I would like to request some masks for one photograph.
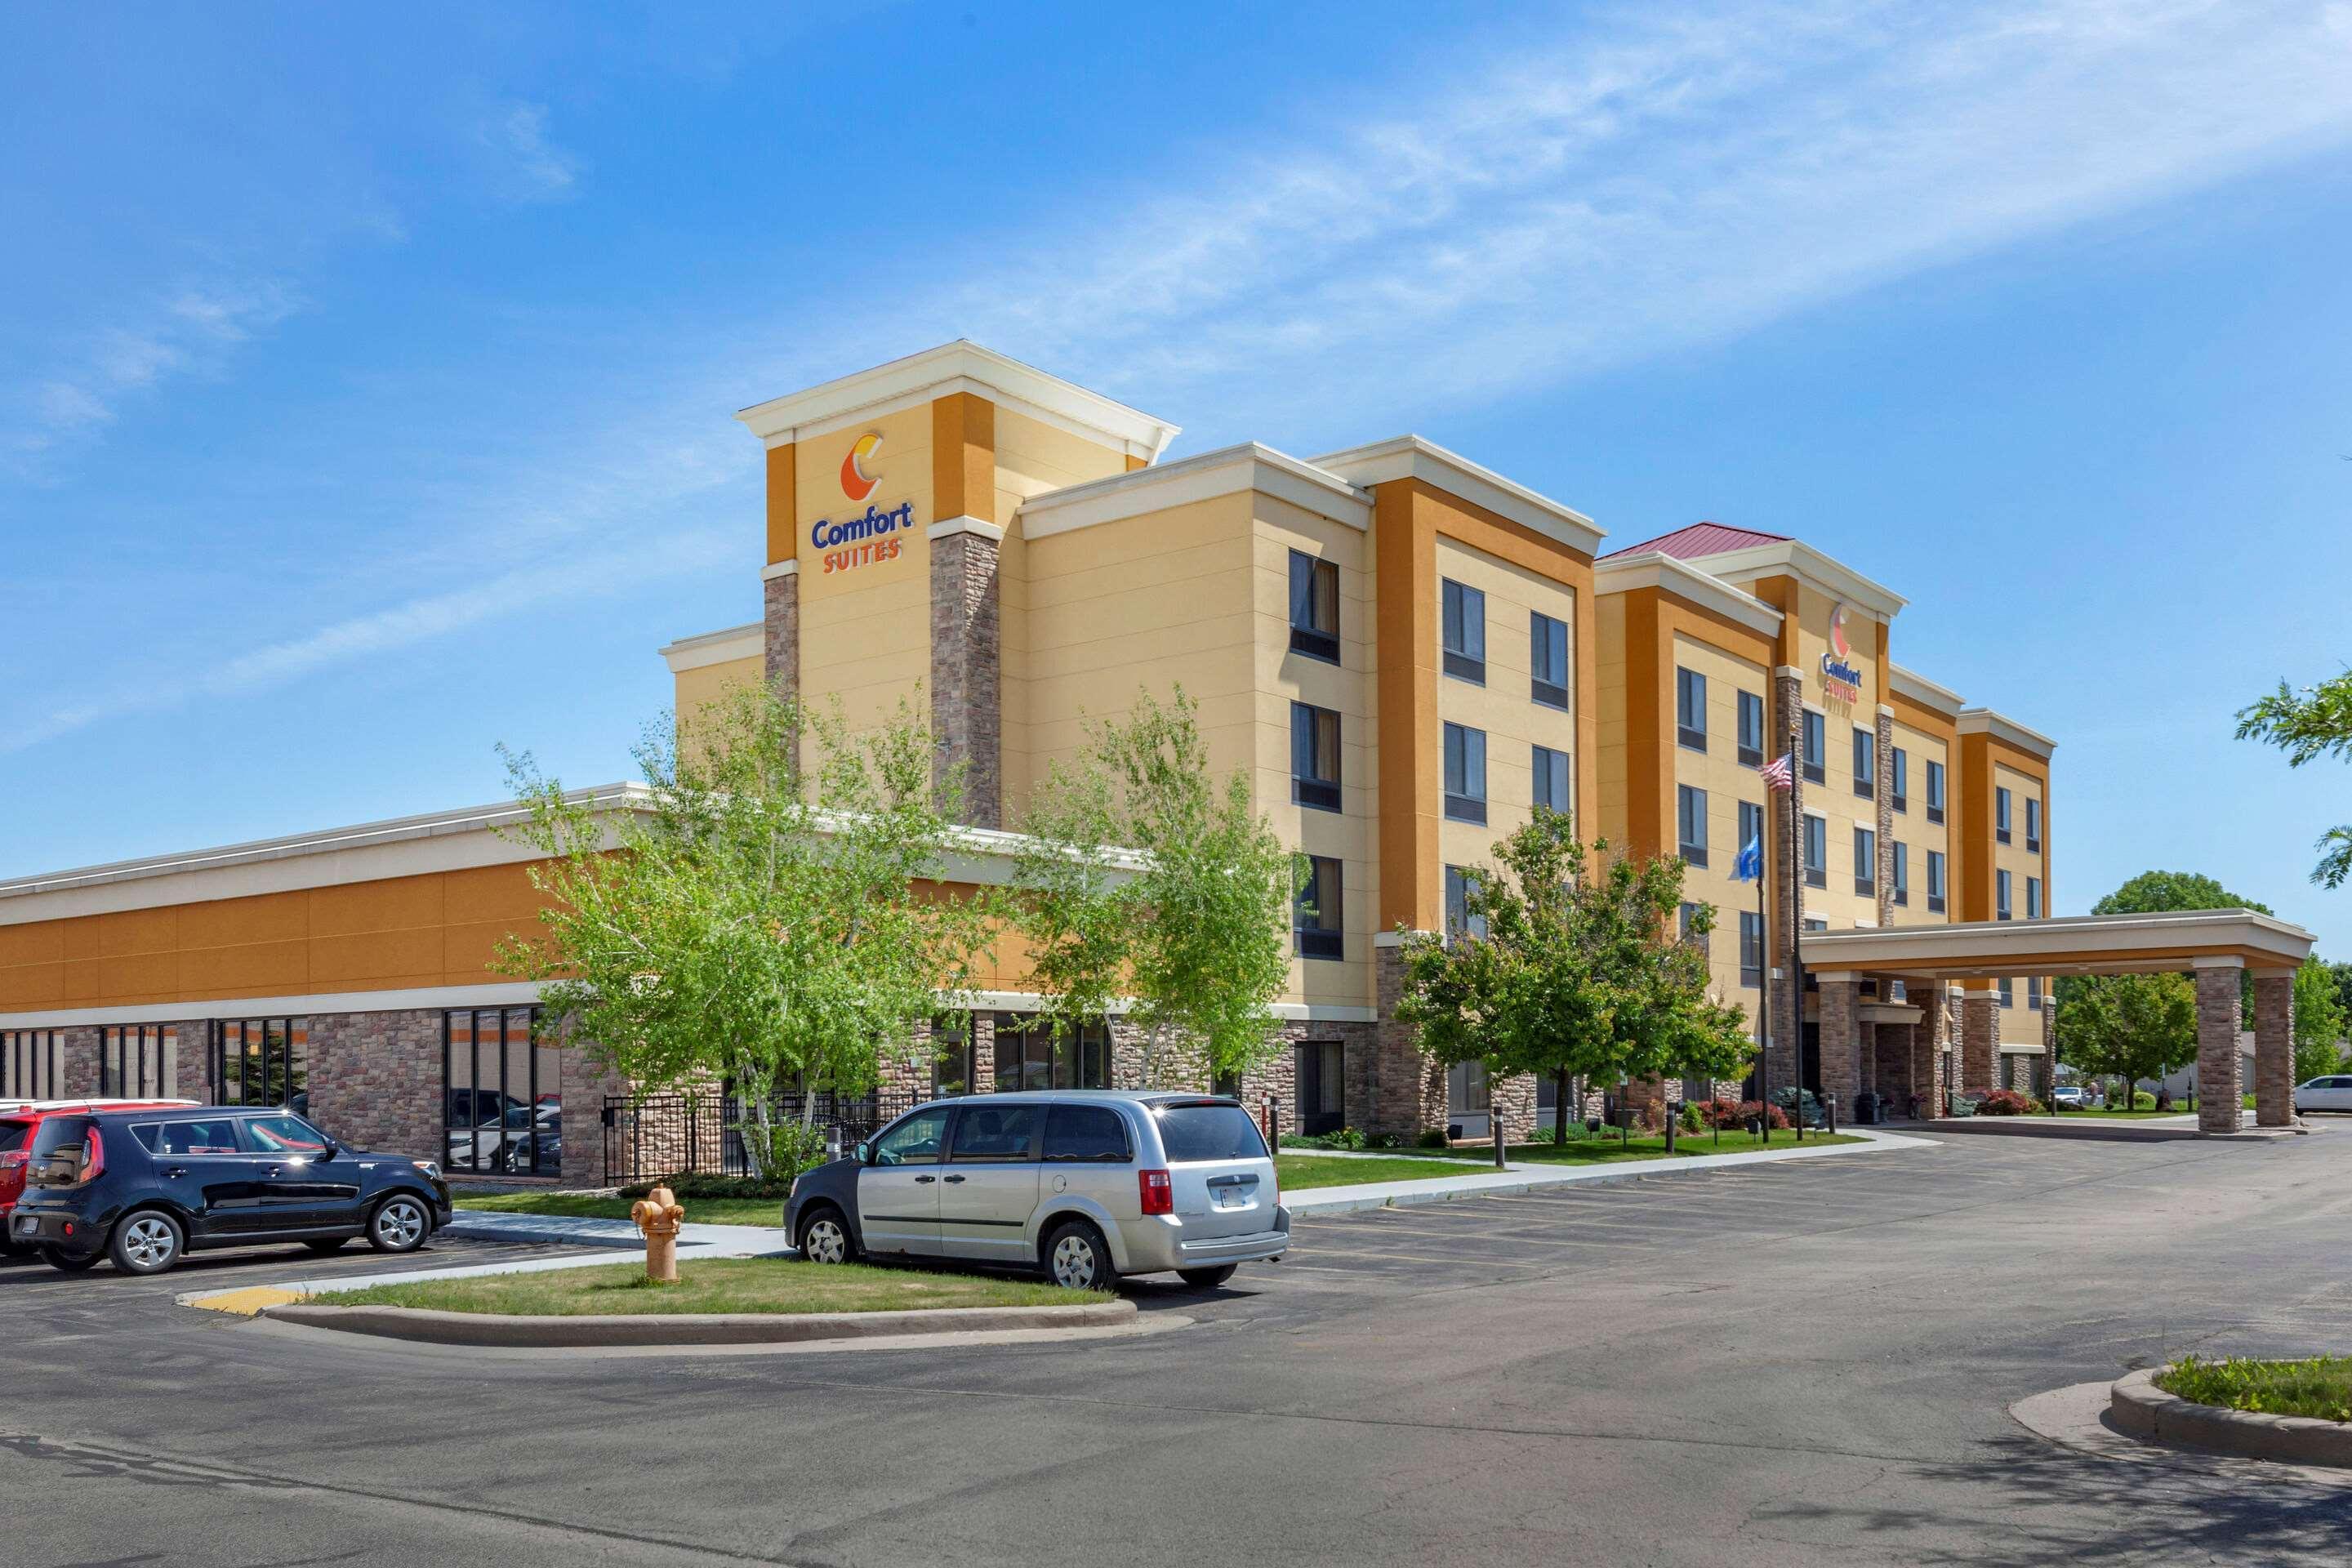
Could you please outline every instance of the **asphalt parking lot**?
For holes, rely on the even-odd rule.
[[[431,1557],[536,1562],[893,1563],[1217,1561],[1740,1563],[2336,1563],[2352,1553],[2352,1489],[2263,1479],[2190,1456],[2126,1466],[2076,1455],[2027,1434],[2006,1415],[2014,1399],[2196,1350],[2278,1353],[2352,1344],[2352,1125],[2280,1146],[2065,1144],[2000,1139],[1353,1215],[1303,1225],[1290,1259],[1207,1294],[1147,1282],[1131,1288],[1145,1310],[1193,1321],[1167,1333],[1095,1342],[798,1356],[515,1360],[311,1338],[170,1305],[199,1272],[152,1282],[0,1266],[0,1300],[19,1347],[0,1435],[0,1521],[18,1563],[413,1563]],[[206,1259],[203,1282],[253,1283],[381,1267],[362,1250],[327,1265],[306,1255]],[[447,1242],[416,1266],[509,1250]]]

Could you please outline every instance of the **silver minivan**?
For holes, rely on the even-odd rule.
[[[1289,1246],[1290,1215],[1280,1203],[1275,1165],[1258,1128],[1239,1102],[1229,1097],[1178,1091],[1071,1090],[988,1094],[929,1102],[898,1118],[844,1158],[801,1173],[783,1209],[786,1226],[805,1258],[836,1264],[864,1254],[931,1256],[1041,1270],[1073,1289],[1106,1289],[1121,1276],[1172,1272],[1196,1287],[1222,1285],[1241,1263],[1278,1258]]]

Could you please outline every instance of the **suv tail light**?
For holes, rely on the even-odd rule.
[[[84,1151],[80,1173],[74,1185],[87,1184],[99,1177],[104,1171],[104,1146],[99,1127],[93,1123],[87,1131],[84,1142]]]
[[[1147,1169],[1139,1172],[1140,1211],[1144,1216],[1170,1215],[1173,1213],[1172,1180],[1170,1172],[1164,1169]]]

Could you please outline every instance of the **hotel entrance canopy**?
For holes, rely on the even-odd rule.
[[[1956,985],[1979,994],[2000,977],[2179,972],[2194,975],[2198,998],[2200,1131],[2238,1131],[2241,971],[2254,973],[2255,1091],[2257,1124],[2284,1127],[2293,1120],[2293,975],[2315,944],[2312,933],[2274,917],[2242,909],[1890,927],[1805,934],[1801,954],[1805,969],[1822,987],[1825,1052],[1835,1053],[1828,1035],[1856,1016],[1853,996],[1864,980],[1883,976],[1903,979],[1913,1001],[1921,985]],[[1990,1051],[1970,1052],[1964,1042],[1962,1070],[1969,1090],[1989,1089]],[[1967,1003],[1990,1008],[1990,997]]]

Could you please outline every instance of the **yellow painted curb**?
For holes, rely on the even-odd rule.
[[[252,1287],[198,1297],[191,1300],[187,1304],[194,1307],[247,1316],[257,1315],[265,1307],[289,1304],[304,1299],[299,1292],[270,1287]]]

